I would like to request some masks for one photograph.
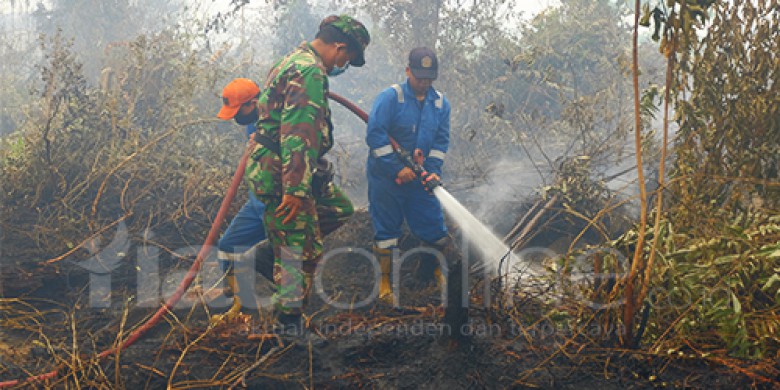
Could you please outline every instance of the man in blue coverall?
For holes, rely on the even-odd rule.
[[[234,318],[240,313],[242,305],[242,297],[250,307],[254,307],[254,270],[251,266],[255,262],[247,258],[246,252],[267,238],[263,223],[265,205],[257,199],[253,192],[249,191],[248,200],[234,217],[218,243],[218,260],[233,297],[233,302],[223,318],[230,319]],[[246,125],[246,133],[249,138],[256,130],[255,123],[258,118],[257,104],[260,88],[251,80],[243,78],[236,78],[226,85],[222,93],[223,105],[217,115],[219,119],[228,120],[232,119],[240,125]],[[263,257],[271,255],[269,267],[257,267],[262,275],[272,280],[272,267],[273,257],[272,253],[262,253]],[[260,249],[261,252],[269,252],[270,246],[265,245],[266,250]],[[260,259],[260,263],[268,263],[267,259]]]
[[[395,301],[390,282],[390,276],[393,266],[393,252],[397,247],[404,218],[412,233],[428,245],[442,253],[452,245],[444,220],[441,206],[437,198],[425,189],[422,183],[411,169],[403,165],[391,146],[390,136],[402,147],[414,155],[415,162],[422,165],[431,177],[438,180],[449,144],[450,134],[450,105],[447,99],[431,85],[438,75],[438,61],[434,51],[425,47],[418,47],[410,51],[406,73],[408,78],[405,83],[394,85],[382,91],[374,101],[368,123],[366,140],[370,150],[367,165],[369,209],[375,232],[374,254],[379,259],[382,276],[380,283],[379,298],[390,305]],[[434,273],[440,288],[444,285],[441,269],[438,264]]]

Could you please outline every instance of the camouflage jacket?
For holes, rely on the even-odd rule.
[[[312,197],[311,182],[317,159],[322,157],[333,145],[332,129],[330,119],[331,114],[327,99],[328,80],[322,60],[309,43],[304,42],[292,52],[275,64],[269,73],[258,101],[259,117],[257,124],[257,132],[265,136],[264,138],[279,145],[280,156],[259,144],[253,151],[245,172],[250,187],[257,195],[280,196],[287,194],[307,198]]]

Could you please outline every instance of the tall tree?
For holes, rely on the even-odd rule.
[[[111,45],[132,40],[148,28],[157,27],[164,21],[164,17],[177,8],[178,0],[159,1],[153,0],[54,0],[47,3],[39,2],[33,14],[37,22],[39,32],[52,36],[60,29],[64,36],[73,38],[73,49],[77,53],[85,67],[85,74],[89,77],[95,79],[102,68],[100,61],[104,52],[110,49]]]
[[[440,26],[442,19],[442,0],[414,0],[399,2],[376,0],[367,0],[361,4],[362,8],[368,10],[374,19],[380,23],[393,41],[403,42],[405,46],[412,47],[422,46],[435,47],[439,38]]]
[[[674,47],[670,41],[664,49],[682,51],[688,45],[693,45],[692,56],[680,52],[681,62],[678,69],[679,85],[689,92],[689,96],[679,95],[677,111],[680,130],[675,150],[676,158],[673,174],[675,178],[674,190],[679,200],[676,210],[689,218],[690,227],[698,229],[704,226],[696,222],[700,216],[726,211],[739,216],[761,202],[762,207],[777,210],[780,193],[776,184],[779,176],[780,134],[780,87],[776,81],[780,78],[780,37],[777,33],[780,23],[777,0],[737,1],[730,5],[721,4],[716,7],[706,38],[698,42],[689,39],[688,44]]]
[[[315,15],[312,11],[312,7],[307,0],[292,0],[284,6],[276,9],[279,14],[276,22],[273,27],[275,33],[273,43],[274,51],[274,55],[278,57],[287,53],[291,48],[295,47],[305,40],[312,40],[317,30],[322,17],[321,15]]]

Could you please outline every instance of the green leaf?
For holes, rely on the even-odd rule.
[[[644,27],[649,27],[650,23],[650,17],[651,15],[649,7],[649,3],[645,3],[642,8],[642,16],[640,21],[639,24],[640,25]]]
[[[735,294],[731,293],[732,302],[733,308],[735,313],[739,314],[742,312],[742,308],[738,298]]]
[[[714,263],[719,265],[732,263],[740,257],[740,255],[726,255],[728,256],[723,256],[715,259]]]
[[[762,287],[761,289],[762,291],[766,291],[770,288],[775,284],[780,282],[780,275],[776,274],[775,272],[767,281]]]

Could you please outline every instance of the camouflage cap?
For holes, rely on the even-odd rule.
[[[350,61],[351,66],[359,67],[365,64],[364,52],[370,41],[370,36],[364,25],[359,21],[347,15],[343,14],[341,15],[331,15],[322,20],[320,25],[320,29],[326,26],[332,26],[340,31],[350,40],[352,45],[358,52],[358,56],[354,61]]]

